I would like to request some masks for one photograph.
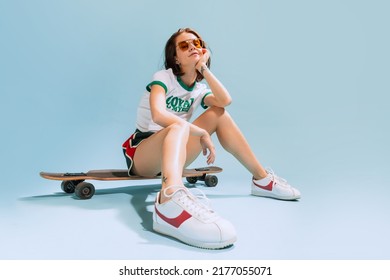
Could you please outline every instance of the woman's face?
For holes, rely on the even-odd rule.
[[[185,32],[177,36],[175,41],[176,47],[176,63],[183,67],[193,66],[194,67],[199,60],[202,53],[202,46],[201,40],[197,38],[194,34]]]

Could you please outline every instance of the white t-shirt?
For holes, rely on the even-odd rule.
[[[152,82],[148,84],[139,104],[137,114],[136,128],[143,132],[151,131],[155,132],[161,130],[162,127],[155,123],[152,119],[149,100],[150,92],[152,85],[158,84],[165,89],[166,97],[166,109],[170,112],[183,119],[189,121],[197,107],[200,105],[205,109],[208,107],[204,104],[204,98],[211,93],[210,89],[204,84],[196,82],[192,87],[188,87],[181,81],[180,77],[173,74],[172,69],[167,70],[162,70],[157,72],[153,75]]]

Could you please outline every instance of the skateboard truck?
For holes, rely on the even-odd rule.
[[[198,180],[200,181],[204,181],[206,186],[211,187],[215,187],[218,183],[218,177],[214,175],[210,175],[204,174],[200,176],[190,177],[186,177],[187,182],[191,184],[195,184]],[[198,170],[196,171],[200,171],[202,170]],[[205,171],[204,169],[203,171]]]

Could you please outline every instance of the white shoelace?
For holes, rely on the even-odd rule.
[[[277,176],[271,168],[267,168],[266,171],[269,175],[271,175],[273,181],[279,184],[284,187],[290,187],[288,183],[285,179],[278,176]]]
[[[191,192],[187,189],[182,187],[177,188],[172,194],[167,194],[166,191],[171,188],[174,188],[174,186],[165,189],[163,194],[167,197],[172,197],[179,192],[181,192],[181,194],[177,199],[185,208],[188,212],[204,221],[209,221],[218,217],[217,213],[211,209],[211,205],[210,201],[202,191],[198,189],[195,189],[197,194]]]

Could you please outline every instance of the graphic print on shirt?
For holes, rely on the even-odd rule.
[[[167,109],[174,110],[172,111],[179,112],[188,112],[194,102],[194,98],[190,98],[189,100],[185,100],[175,96],[171,96],[166,99],[166,105]]]

